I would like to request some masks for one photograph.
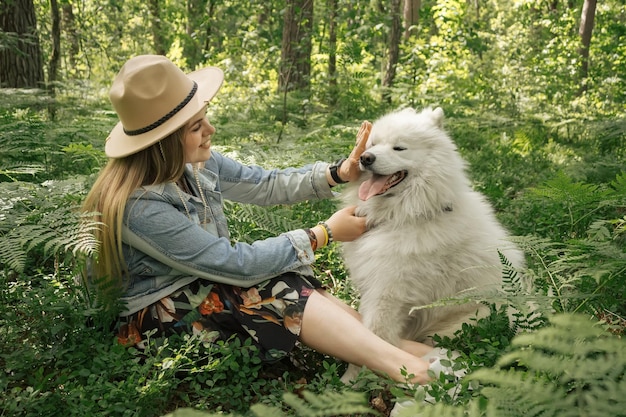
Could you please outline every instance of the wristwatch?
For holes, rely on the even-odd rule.
[[[342,158],[329,167],[331,177],[336,184],[344,184],[348,182],[341,179],[338,174],[338,170],[341,166],[342,163],[347,159],[343,158]]]

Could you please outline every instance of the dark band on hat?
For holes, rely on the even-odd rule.
[[[198,87],[197,83],[193,80],[193,86],[190,92],[184,100],[179,104],[171,111],[161,118],[155,122],[146,127],[130,131],[123,128],[125,134],[130,136],[134,136],[142,134],[150,131],[158,127],[163,124],[170,119],[184,107],[188,104],[197,91]]]

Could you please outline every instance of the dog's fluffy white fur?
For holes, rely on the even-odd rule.
[[[409,108],[385,115],[373,124],[365,152],[361,158],[361,167],[364,171],[359,182],[349,185],[343,193],[346,205],[357,205],[357,215],[367,216],[368,231],[356,241],[343,244],[343,255],[350,278],[360,294],[360,311],[365,325],[379,336],[397,346],[401,338],[431,343],[432,335],[450,336],[478,312],[480,306],[474,303],[421,309],[410,312],[414,307],[427,305],[470,289],[500,288],[502,268],[497,251],[501,251],[514,266],[523,266],[523,254],[507,240],[507,233],[497,220],[492,208],[483,195],[473,190],[465,172],[466,165],[452,140],[443,128],[444,115],[441,108],[429,108],[419,112]]]

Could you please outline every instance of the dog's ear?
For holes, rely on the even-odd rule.
[[[438,127],[442,129],[443,125],[444,113],[442,107],[438,107],[433,110],[432,111],[432,115],[431,115],[433,123]]]

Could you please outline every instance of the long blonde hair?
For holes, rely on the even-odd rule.
[[[137,153],[118,159],[110,159],[99,175],[83,203],[82,212],[95,213],[92,219],[103,224],[94,234],[100,245],[98,256],[93,259],[91,273],[92,282],[102,289],[121,289],[128,273],[122,250],[122,227],[125,208],[130,195],[140,187],[178,180],[184,172],[185,160],[183,143],[186,127],[185,125],[159,142]]]

